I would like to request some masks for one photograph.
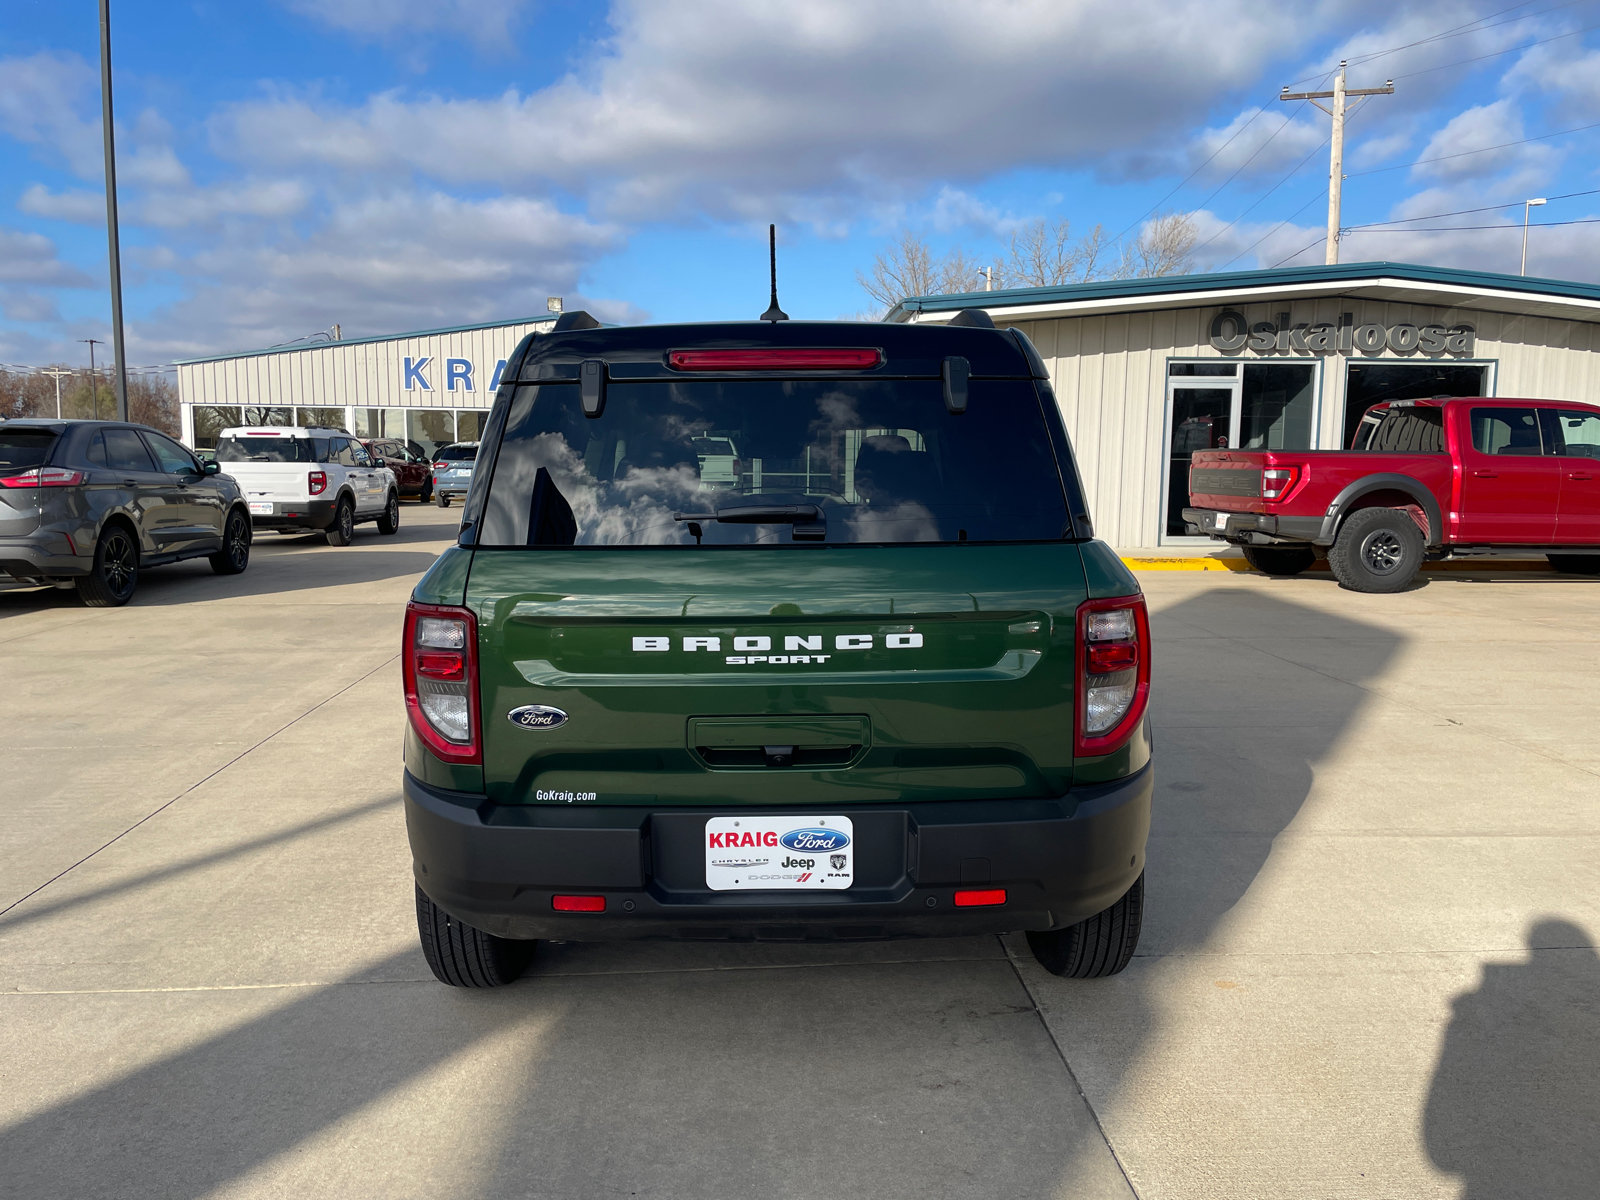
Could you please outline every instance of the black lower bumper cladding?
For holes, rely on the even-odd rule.
[[[575,940],[655,938],[751,940],[839,940],[953,936],[1066,927],[1103,910],[1122,896],[1143,870],[1154,774],[1149,766],[1124,781],[1073,790],[1061,799],[984,800],[848,806],[857,844],[854,886],[842,892],[715,892],[706,887],[704,834],[707,818],[753,812],[749,809],[493,805],[485,797],[431,788],[407,773],[402,790],[417,883],[435,903],[466,923],[505,938]],[[1004,905],[957,908],[954,893],[971,888],[1005,889]],[[555,894],[604,896],[603,913],[555,912]]]

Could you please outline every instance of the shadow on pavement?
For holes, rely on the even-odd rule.
[[[1518,963],[1485,963],[1477,990],[1456,997],[1422,1121],[1425,1146],[1435,1166],[1464,1180],[1463,1200],[1548,1200],[1600,1193],[1600,960],[1591,937],[1580,927],[1564,920],[1544,920],[1528,931],[1526,960]]]

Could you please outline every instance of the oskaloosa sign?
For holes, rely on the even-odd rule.
[[[1216,350],[1230,354],[1246,349],[1265,354],[1301,352],[1316,355],[1359,353],[1373,358],[1388,350],[1400,355],[1420,354],[1435,357],[1446,355],[1472,356],[1475,345],[1475,328],[1467,323],[1454,325],[1397,323],[1389,326],[1375,321],[1354,326],[1352,313],[1344,313],[1336,326],[1331,322],[1290,324],[1290,313],[1279,313],[1277,321],[1259,321],[1252,324],[1237,310],[1223,309],[1211,320],[1208,343]]]

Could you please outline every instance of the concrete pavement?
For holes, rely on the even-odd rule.
[[[543,946],[528,979],[498,993],[465,993],[434,983],[417,950],[398,788],[401,710],[396,649],[404,595],[452,533],[458,512],[406,505],[397,538],[362,527],[351,549],[264,536],[246,576],[219,580],[202,563],[152,571],[128,609],[83,610],[69,593],[0,594],[0,657],[7,675],[0,910],[0,1190],[21,1196],[1351,1196],[1579,1196],[1600,1170],[1592,1133],[1600,1116],[1600,959],[1596,958],[1600,759],[1592,696],[1600,654],[1600,583],[1546,578],[1434,579],[1398,597],[1355,596],[1324,579],[1163,573],[1142,577],[1156,615],[1158,791],[1145,942],[1128,973],[1107,982],[1062,982],[1035,968],[1021,938],[827,947],[642,944]]]

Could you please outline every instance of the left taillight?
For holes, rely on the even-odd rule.
[[[448,763],[482,763],[475,616],[469,608],[410,603],[406,610],[403,671],[407,713],[413,729],[431,752]]]
[[[0,478],[0,486],[15,488],[65,486],[74,486],[82,483],[85,476],[80,472],[58,467],[36,467],[15,475]]]
[[[309,489],[309,494],[313,496],[321,494],[326,489],[328,480],[326,472],[318,470],[310,473],[308,477]]]
[[[1078,609],[1079,694],[1074,752],[1079,756],[1098,756],[1114,752],[1127,742],[1145,714],[1148,705],[1150,676],[1150,640],[1147,608],[1142,595],[1085,601]]]

